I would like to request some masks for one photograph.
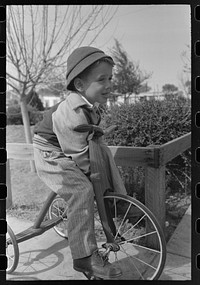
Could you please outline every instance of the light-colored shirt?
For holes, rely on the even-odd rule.
[[[88,173],[90,168],[89,156],[88,145],[87,136],[88,138],[88,132],[79,133],[73,130],[77,125],[84,124],[88,124],[86,117],[82,108],[81,107],[88,104],[88,107],[91,107],[82,96],[74,92],[73,92],[68,95],[64,101],[60,103],[56,111],[52,114],[53,130],[57,137],[62,150],[66,156],[71,156],[72,160],[76,162],[77,166],[85,173]],[[91,117],[94,124],[98,124],[100,117],[95,113],[91,112]]]

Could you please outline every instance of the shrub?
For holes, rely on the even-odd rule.
[[[35,125],[40,121],[44,118],[43,117],[44,111],[40,111],[35,108],[37,107],[33,107],[29,105],[28,106],[28,112],[30,121],[30,125]]]
[[[10,125],[19,125],[23,124],[21,112],[20,105],[18,104],[14,104],[10,106],[9,106],[7,110],[7,124]]]
[[[191,118],[190,101],[182,97],[176,97],[178,98],[164,99],[163,101],[155,100],[145,101],[133,104],[123,104],[119,106],[114,106],[104,112],[102,123],[103,127],[107,127],[114,124],[117,125],[117,130],[105,138],[107,145],[145,147],[151,145],[161,145],[185,134],[191,131]],[[190,150],[187,151],[175,158],[166,165],[166,170],[168,187],[170,186],[171,191],[177,191],[177,181],[180,188],[184,185],[186,177],[190,178]],[[123,179],[128,189],[129,194],[133,195],[133,190],[140,195],[144,192],[144,171],[140,168],[136,167],[132,169],[125,167],[119,167]]]
[[[42,102],[37,93],[34,90],[27,95],[26,96],[26,102],[28,105],[33,107],[39,111],[44,111],[44,107]]]
[[[23,125],[22,115],[21,113],[21,109],[19,104],[14,104],[10,106],[9,106],[7,110],[7,124],[10,125]],[[34,125],[38,123],[43,117],[43,111],[38,111],[36,108],[29,105],[28,106],[28,112],[30,123],[30,125]]]
[[[177,99],[175,100],[166,100],[160,101],[156,100],[146,101],[134,104],[123,104],[119,106],[115,106],[105,111],[103,118],[103,126],[107,127],[112,124],[117,124],[117,130],[105,139],[110,144],[124,146],[136,146],[145,147],[152,144],[161,145],[191,131],[190,119],[191,115],[189,102],[187,106],[182,99]]]

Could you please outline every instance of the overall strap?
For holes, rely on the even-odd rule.
[[[99,124],[101,120],[101,115],[97,107],[95,110],[95,107],[91,109],[92,108],[88,108],[88,106],[84,105],[85,106],[81,106],[88,122],[88,124],[99,125]],[[96,120],[96,122],[93,121]]]
[[[84,105],[85,106],[81,106],[81,108],[82,108],[88,122],[88,124],[93,124],[91,116],[91,112],[88,107]]]

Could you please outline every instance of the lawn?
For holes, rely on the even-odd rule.
[[[40,179],[35,172],[31,172],[30,163],[29,161],[19,160],[10,160],[11,179],[12,195],[13,204],[11,209],[8,210],[8,214],[15,216],[33,221],[38,213],[38,211],[42,206],[50,190]],[[16,142],[21,143],[25,142],[24,128],[20,125],[8,125],[6,131],[6,138],[7,142],[12,143]]]
[[[28,220],[33,221],[38,214],[39,209],[41,208],[45,200],[49,193],[50,189],[41,181],[37,175],[37,173],[31,172],[30,163],[29,161],[19,160],[10,160],[11,177],[12,193],[13,204],[11,208],[6,212],[10,215]],[[189,194],[185,195],[178,192],[171,195],[166,195],[166,207],[167,211],[166,216],[166,226],[167,239],[169,239],[191,202],[191,198]],[[7,142],[12,143],[25,143],[24,127],[20,125],[8,125],[6,130],[6,134]]]

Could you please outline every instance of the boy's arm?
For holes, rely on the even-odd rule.
[[[88,124],[87,120],[81,107],[75,109],[70,109],[68,105],[64,101],[62,105],[61,103],[58,108],[52,116],[53,126],[53,130],[57,137],[60,144],[62,150],[66,156],[71,157],[73,161],[75,161],[77,165],[85,174],[89,173],[90,167],[89,156],[87,136],[88,138],[88,132],[79,133],[73,130],[77,125],[82,124]]]

